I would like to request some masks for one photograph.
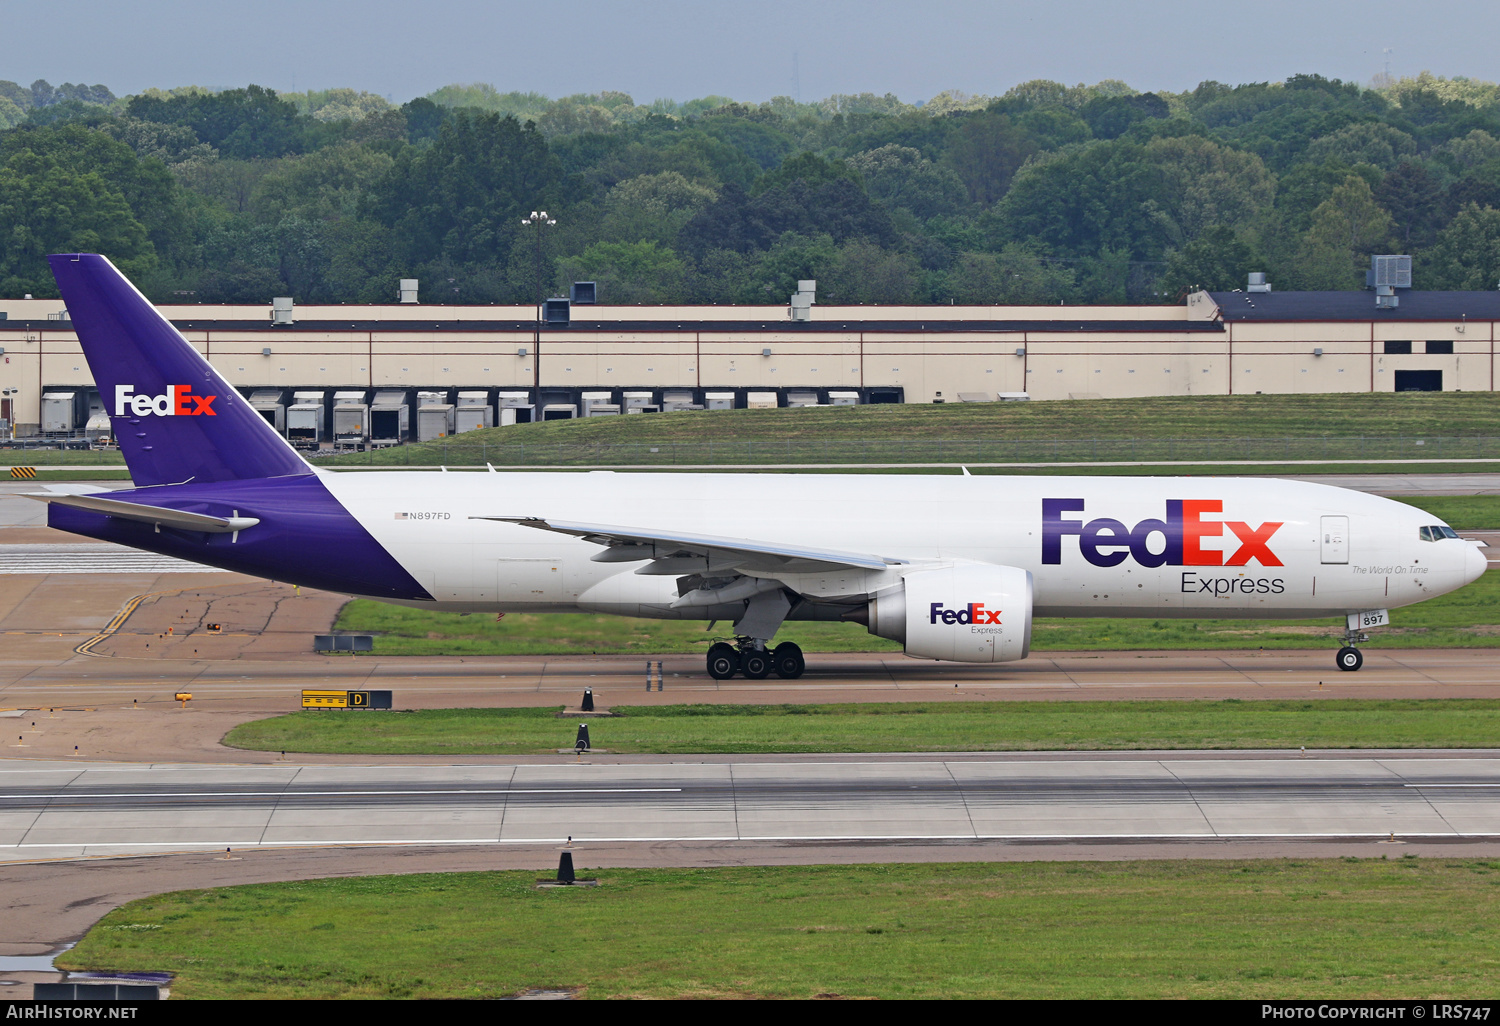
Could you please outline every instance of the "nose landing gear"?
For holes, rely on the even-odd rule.
[[[1344,645],[1339,650],[1336,656],[1336,664],[1339,670],[1351,672],[1359,670],[1363,663],[1362,653],[1354,646],[1358,644],[1369,640],[1369,636],[1356,629],[1346,629],[1344,636]]]
[[[707,654],[707,671],[714,680],[727,680],[739,673],[752,680],[766,679],[773,671],[780,679],[798,679],[805,672],[805,659],[799,646],[788,641],[768,653],[762,640],[747,638],[736,638],[736,645],[720,642],[711,646]]]

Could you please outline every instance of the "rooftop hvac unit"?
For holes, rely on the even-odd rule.
[[[790,300],[790,307],[791,319],[795,321],[807,321],[811,319],[811,308],[815,301],[816,289],[816,280],[799,280],[797,292],[793,294]]]
[[[273,325],[291,325],[294,321],[294,302],[292,297],[278,297],[272,299],[271,318]]]
[[[1371,268],[1367,276],[1367,283],[1377,289],[1382,286],[1388,286],[1392,288],[1412,288],[1412,257],[1408,255],[1371,255]]]
[[[593,305],[597,303],[597,287],[595,282],[573,282],[570,291],[570,300],[573,305]]]
[[[1270,293],[1272,289],[1271,285],[1268,281],[1266,272],[1252,272],[1248,274],[1247,292],[1252,293]]]
[[[398,298],[401,304],[418,304],[419,279],[399,279]]]
[[[545,324],[553,326],[568,326],[570,322],[570,303],[568,299],[562,298],[551,298],[544,301],[543,320]]]

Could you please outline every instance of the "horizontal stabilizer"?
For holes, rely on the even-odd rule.
[[[100,513],[154,525],[207,533],[233,533],[259,525],[260,519],[252,517],[220,517],[88,495],[62,495],[55,493],[28,493],[29,497],[56,504]]]
[[[44,484],[48,494],[60,496],[65,495],[88,495],[108,492],[115,489],[86,482],[60,482]],[[47,496],[34,494],[28,497],[43,498]]]
[[[851,568],[882,570],[889,566],[907,564],[905,559],[780,543],[645,529],[561,521],[535,517],[484,516],[470,518],[505,522],[571,536],[614,548],[637,547],[635,558],[663,560],[681,554],[710,558],[717,564],[755,569],[812,572],[820,569]]]

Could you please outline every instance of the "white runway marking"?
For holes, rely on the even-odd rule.
[[[446,795],[579,794],[666,793],[679,793],[683,788],[662,787],[654,788],[476,789],[298,791],[216,792],[194,792],[93,793],[62,791],[40,794],[0,794],[0,799],[77,799],[244,797],[296,797]]]

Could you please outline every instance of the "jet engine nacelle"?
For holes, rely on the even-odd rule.
[[[868,604],[869,633],[904,643],[906,654],[923,658],[986,663],[1020,660],[1030,652],[1033,590],[1032,573],[1021,568],[981,564],[961,564],[954,566],[908,573],[900,586],[876,595]]]

